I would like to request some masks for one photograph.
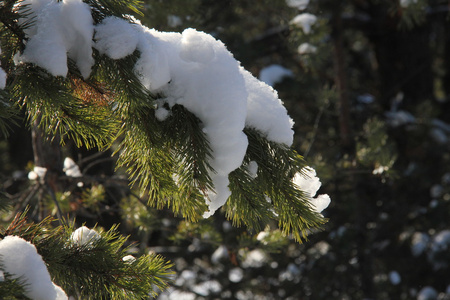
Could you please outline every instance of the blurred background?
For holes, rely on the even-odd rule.
[[[450,81],[450,2],[446,0],[198,0],[146,0],[142,16],[135,16],[148,27],[163,31],[181,31],[190,27],[207,32],[223,42],[245,68],[277,90],[295,124],[295,148],[316,170],[323,183],[320,192],[331,195],[332,203],[323,213],[329,220],[321,232],[311,232],[308,241],[300,244],[276,231],[276,224],[269,224],[262,232],[250,232],[245,228],[235,228],[221,213],[197,223],[189,223],[167,211],[145,207],[145,202],[128,184],[124,171],[115,169],[111,153],[77,148],[69,143],[62,147],[46,148],[45,152],[61,165],[66,157],[66,172],[55,179],[59,187],[55,196],[37,188],[32,170],[41,150],[39,142],[29,129],[20,124],[12,126],[11,135],[0,140],[0,190],[15,203],[16,212],[30,204],[32,218],[39,221],[44,215],[58,213],[53,200],[57,200],[63,213],[76,217],[77,223],[109,229],[112,224],[120,223],[120,231],[138,243],[132,250],[137,254],[152,251],[161,254],[173,262],[176,274],[171,288],[157,299],[450,299]],[[13,215],[0,216],[3,224],[9,223]],[[66,173],[76,163],[79,173]]]

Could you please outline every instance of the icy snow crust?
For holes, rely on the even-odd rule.
[[[292,121],[274,89],[256,78],[240,66],[240,64],[226,48],[224,44],[208,34],[187,28],[183,33],[161,32],[147,28],[131,17],[129,21],[115,17],[107,17],[99,24],[94,26],[88,5],[79,0],[65,0],[58,2],[47,0],[25,0],[22,4],[30,4],[32,15],[37,16],[37,24],[27,30],[29,40],[20,61],[34,63],[47,70],[54,76],[67,76],[67,57],[73,59],[86,79],[89,75],[93,64],[92,47],[113,59],[119,59],[138,51],[141,55],[134,68],[143,85],[152,93],[157,93],[165,97],[159,104],[167,103],[171,107],[176,104],[182,105],[201,120],[212,150],[212,158],[210,163],[215,172],[210,173],[215,190],[206,193],[210,210],[204,216],[208,217],[224,204],[230,195],[228,174],[241,166],[248,144],[247,138],[243,131],[244,127],[254,128],[271,141],[290,146],[293,140]],[[157,108],[156,117],[162,121],[171,113]]]
[[[4,271],[10,274],[15,278],[21,278],[25,283],[25,296],[35,300],[59,300],[68,299],[68,298],[64,291],[58,286],[53,283],[48,272],[45,264],[41,257],[38,253],[34,245],[16,236],[8,236],[0,241],[0,258]]]

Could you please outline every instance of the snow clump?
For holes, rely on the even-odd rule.
[[[231,282],[236,283],[241,282],[244,276],[244,272],[241,268],[237,267],[234,268],[230,270],[229,271],[228,277]]]
[[[132,264],[133,263],[137,260],[136,259],[133,255],[127,255],[123,257],[122,260],[123,261],[128,264]]]
[[[126,20],[115,17],[108,17],[95,27],[95,44],[93,45],[101,54],[105,54],[112,59],[121,59],[131,54],[136,50],[139,40],[139,31]]]
[[[50,275],[42,258],[38,253],[34,245],[17,236],[7,236],[2,240],[0,242],[0,253],[1,263],[4,271],[10,274],[14,278],[19,278],[25,281],[25,296],[35,300],[58,300],[69,299],[63,290],[52,282]]]
[[[321,185],[320,179],[316,176],[316,172],[312,167],[307,167],[302,169],[302,173],[298,173],[294,176],[293,181],[306,195],[310,202],[313,210],[318,213],[320,213],[327,208],[331,201],[330,197],[326,194],[318,195],[317,197],[313,198],[316,194]]]
[[[302,28],[303,32],[307,34],[311,33],[312,29],[311,27],[317,22],[317,18],[315,15],[308,13],[304,13],[297,15],[292,21],[291,19],[291,24],[297,25],[298,27]]]
[[[100,234],[98,234],[95,230],[87,228],[86,226],[82,226],[74,231],[71,236],[70,239],[75,245],[80,246],[90,245],[101,238]]]
[[[448,252],[450,248],[450,230],[444,230],[434,235],[430,243],[430,247],[427,253],[428,258],[429,262],[433,265],[434,270],[437,270],[447,268],[449,264],[448,261]]]
[[[424,286],[419,292],[417,296],[417,300],[432,300],[437,299],[438,295],[437,291],[433,288],[429,286]]]
[[[297,52],[302,55],[309,54],[313,54],[317,52],[317,47],[312,45],[308,43],[303,43],[298,47]]]
[[[32,171],[28,173],[28,176],[29,180],[35,180],[42,179],[45,177],[47,170],[47,168],[36,166],[35,166]]]
[[[216,264],[223,260],[228,258],[229,256],[227,247],[224,245],[220,245],[214,252],[211,257],[211,262],[215,264]]]
[[[400,274],[396,271],[391,271],[389,274],[389,278],[390,282],[394,285],[397,285],[401,283],[401,278]]]
[[[402,126],[409,125],[416,123],[416,118],[410,113],[406,111],[401,110],[399,111],[391,111],[385,112],[386,119],[388,124],[393,127],[398,127]]]
[[[290,7],[296,8],[300,10],[302,10],[306,9],[308,5],[310,0],[286,0],[286,4]]]
[[[92,41],[94,30],[94,26],[89,5],[79,0],[64,0],[60,2],[45,0],[38,1],[34,0],[26,0],[20,3],[20,7],[28,8],[31,7],[31,13],[24,18],[19,20],[19,23],[26,23],[35,18],[36,18],[36,24],[25,29],[25,33],[29,39],[22,55],[20,56],[19,61],[33,63],[45,69],[55,76],[66,76],[68,71],[67,60],[68,57],[74,60],[83,77],[85,78],[89,77],[94,61],[92,54]]]
[[[78,166],[70,157],[66,157],[64,161],[64,165],[63,170],[68,177],[82,177],[82,174]]]
[[[268,85],[273,87],[276,84],[282,82],[283,79],[287,77],[293,77],[293,72],[290,70],[281,66],[276,64],[271,65],[264,68],[260,71],[259,79],[264,82]]]
[[[268,258],[266,254],[263,250],[259,249],[255,249],[247,253],[239,253],[244,256],[244,260],[242,262],[242,267],[247,268],[259,268],[261,267],[267,262]]]

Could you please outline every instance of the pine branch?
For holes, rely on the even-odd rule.
[[[73,91],[72,86],[76,85],[77,81],[72,81],[71,78],[66,79],[59,77],[53,77],[48,74],[41,68],[28,64],[24,64],[18,68],[14,81],[11,86],[11,92],[13,96],[21,105],[26,107],[28,113],[29,121],[32,122],[39,120],[39,126],[44,129],[48,134],[53,135],[59,134],[63,138],[69,138],[74,140],[78,146],[84,145],[88,147],[97,147],[101,148],[106,147],[114,140],[118,130],[118,122],[111,113],[110,108],[102,102],[98,103],[79,98]]]
[[[16,4],[22,2],[22,1],[7,0],[0,3],[0,21],[7,30],[11,32],[15,36],[16,36],[20,44],[20,53],[25,49],[25,44],[27,40],[24,30],[23,30],[25,26],[29,26],[31,24],[26,24],[22,26],[18,25],[18,21],[21,16],[26,16],[29,12],[26,7],[27,6],[22,6],[22,9],[19,11],[13,8]]]
[[[16,125],[17,125],[17,123],[16,119],[18,118],[17,114],[17,110],[15,106],[12,106],[10,101],[9,100],[10,96],[9,93],[4,90],[0,90],[0,132],[3,136],[7,137],[11,128],[11,126]]]
[[[8,228],[0,231],[3,236],[12,235],[18,236],[34,244],[47,265],[54,282],[61,286],[70,295],[79,295],[83,299],[139,299],[146,298],[149,294],[156,295],[156,288],[164,290],[169,282],[172,273],[169,269],[172,265],[158,255],[143,255],[133,262],[128,262],[123,260],[130,246],[124,248],[127,238],[120,236],[116,225],[106,232],[98,231],[99,238],[81,245],[71,241],[71,235],[74,231],[74,223],[69,225],[53,227],[54,219],[48,218],[37,224],[27,222],[26,213],[18,214]]]
[[[251,229],[259,230],[261,220],[265,223],[272,219],[278,220],[279,227],[285,235],[292,234],[296,240],[300,242],[305,239],[310,228],[318,228],[326,222],[320,215],[312,211],[308,198],[293,184],[292,179],[296,173],[301,172],[306,165],[302,157],[290,148],[267,140],[257,131],[246,128],[245,132],[249,140],[249,145],[245,160],[246,162],[255,161],[258,165],[257,178],[251,179],[243,167],[229,175],[234,183],[247,189],[232,189],[232,195],[226,205],[227,218],[231,219],[235,225],[245,224]]]
[[[23,280],[15,278],[12,278],[10,274],[6,272],[2,272],[3,276],[4,276],[3,280],[0,280],[0,294],[3,300],[33,300],[25,296],[25,284]],[[0,270],[2,270],[2,267],[0,263]]]
[[[210,155],[210,149],[206,139],[199,126],[199,120],[191,113],[180,106],[173,106],[172,115],[162,122],[156,119],[154,107],[146,110],[136,110],[127,120],[126,126],[131,129],[126,131],[125,137],[120,147],[118,165],[128,167],[128,171],[131,176],[133,183],[138,183],[142,194],[149,193],[149,204],[158,208],[167,207],[191,220],[198,220],[205,210],[204,191],[213,187],[208,172],[211,168],[207,162]]]

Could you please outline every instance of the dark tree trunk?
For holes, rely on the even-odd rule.
[[[391,108],[392,99],[401,91],[404,95],[404,100],[402,104],[402,108],[410,110],[423,100],[433,99],[433,85],[432,66],[430,44],[430,28],[429,21],[411,28],[400,27],[401,11],[394,15],[388,10],[386,5],[371,5],[370,11],[371,17],[374,23],[373,30],[367,35],[373,43],[378,63],[378,73],[380,81],[380,99],[382,107],[386,110]]]

